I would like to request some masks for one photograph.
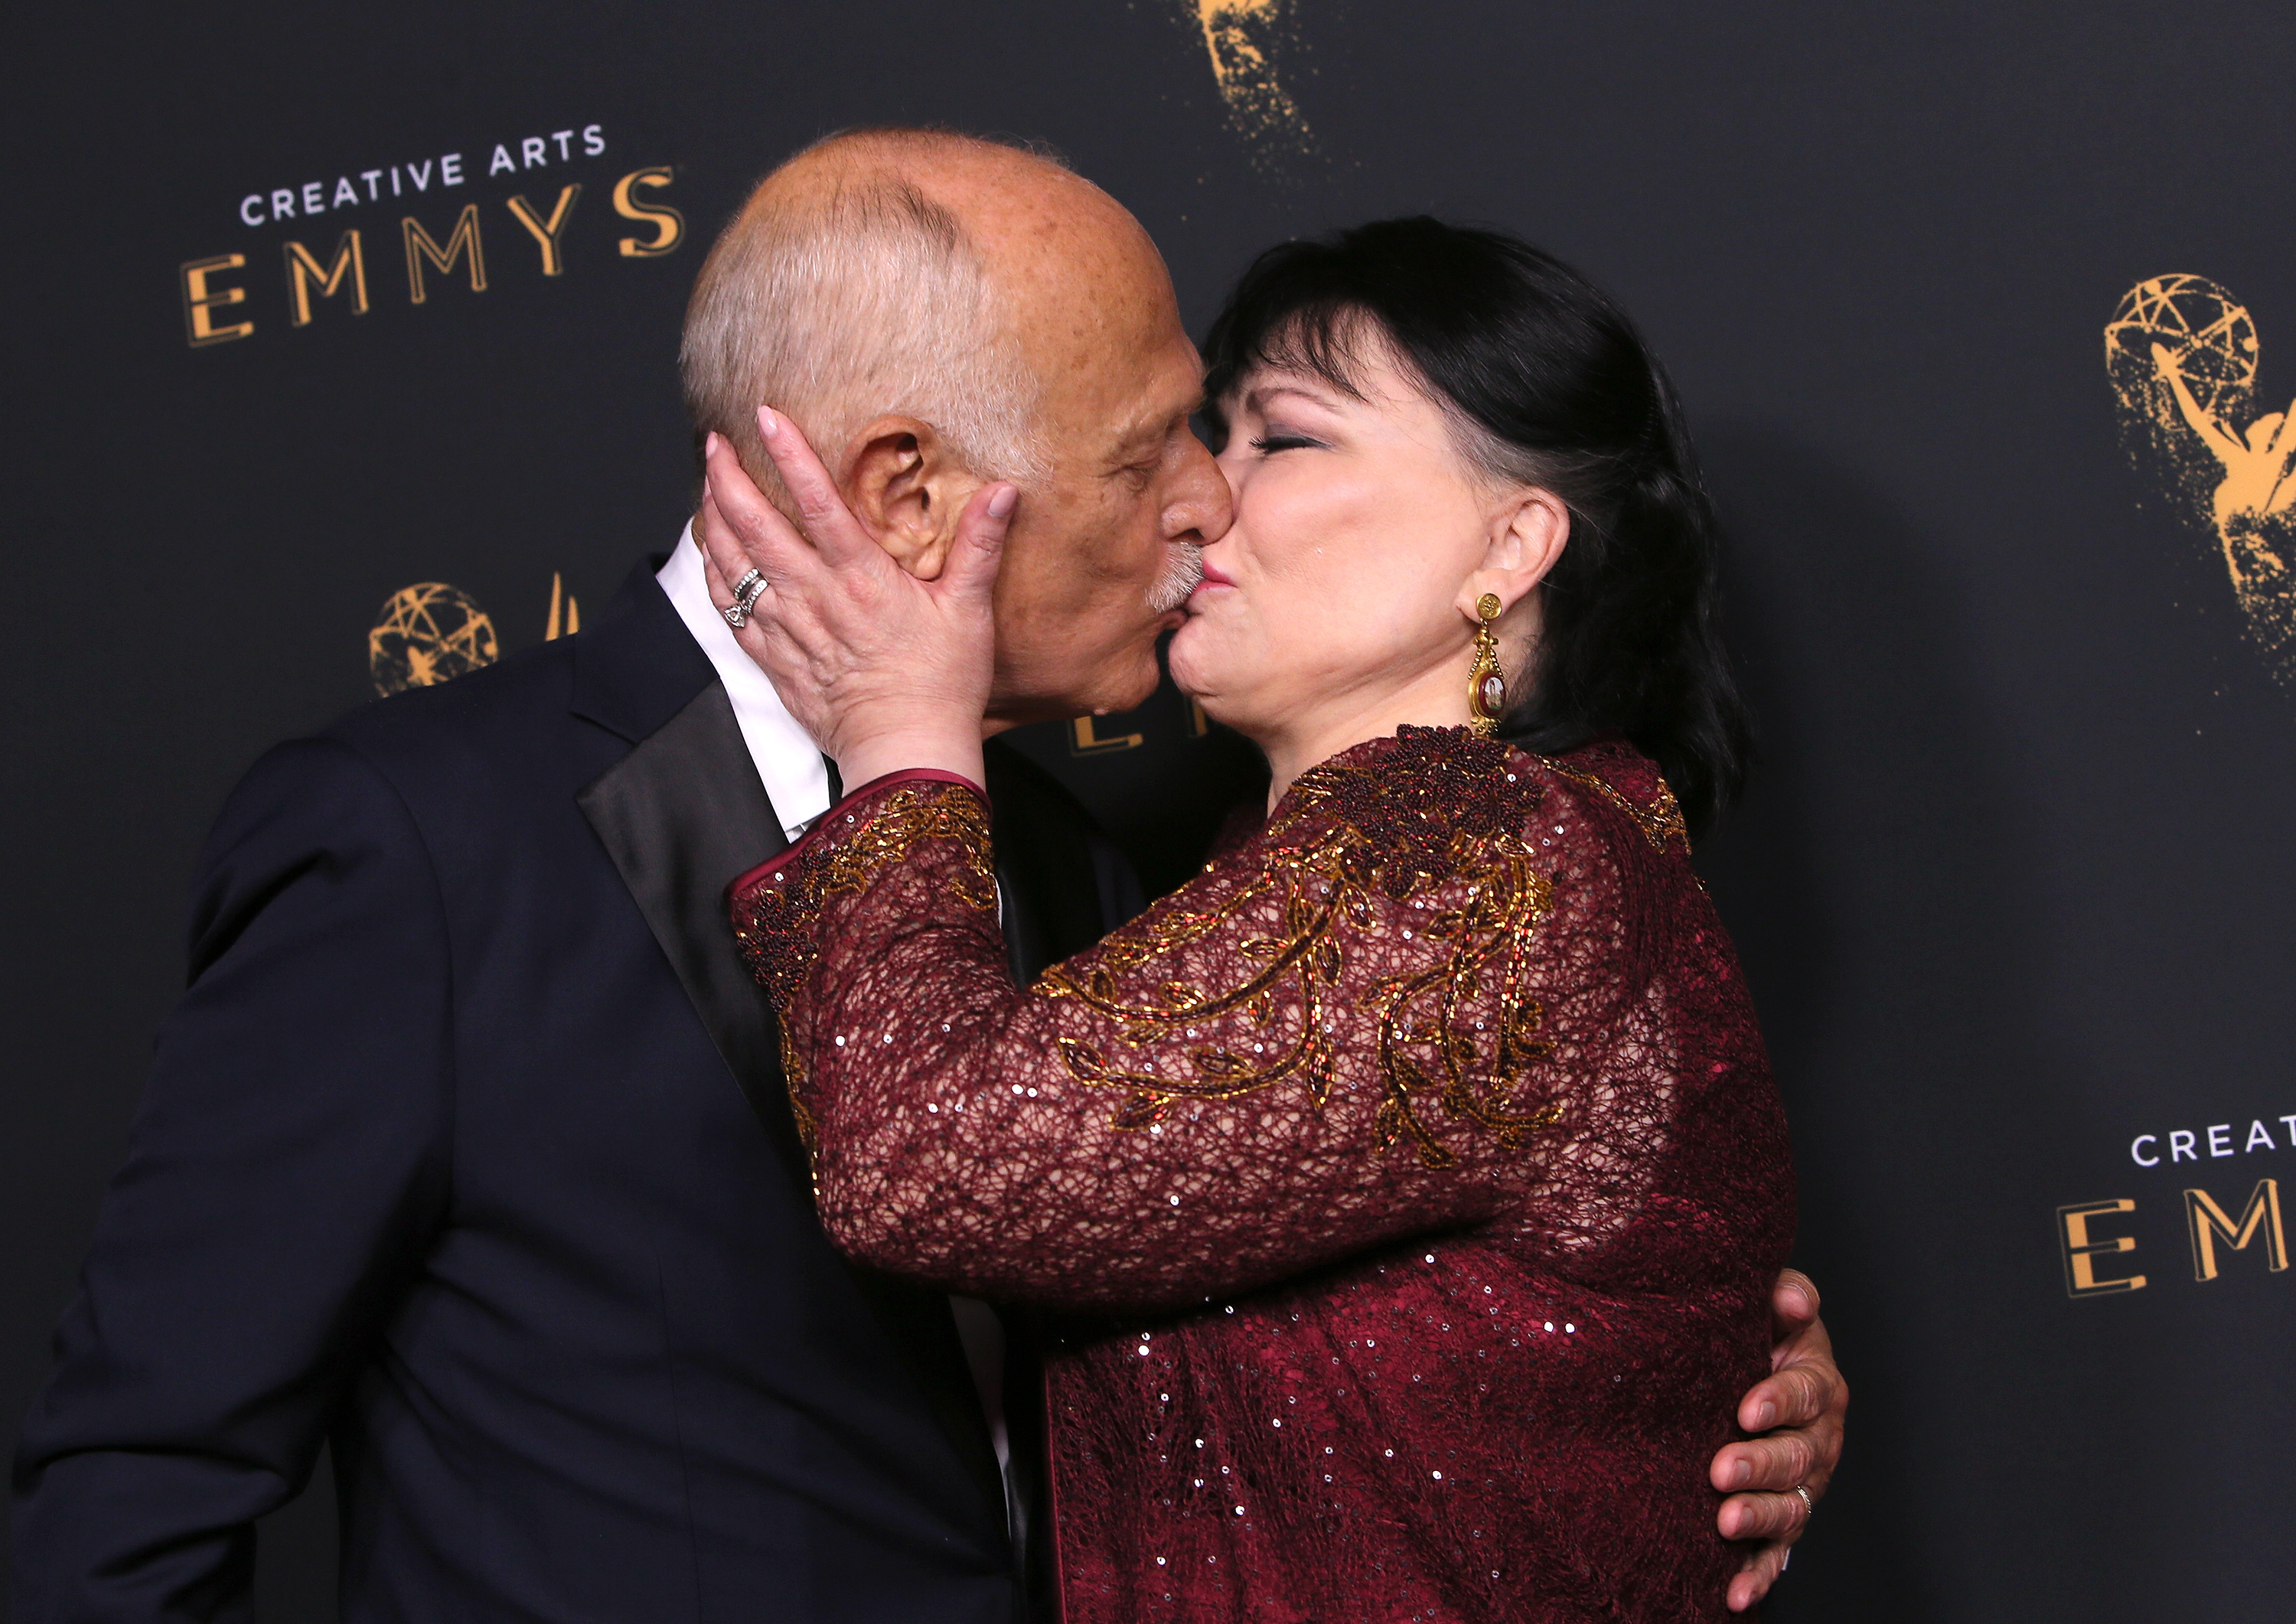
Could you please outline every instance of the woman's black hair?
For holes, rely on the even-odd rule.
[[[1206,337],[1214,431],[1226,435],[1218,403],[1256,365],[1306,370],[1357,398],[1365,344],[1382,340],[1454,422],[1463,455],[1494,480],[1547,488],[1567,504],[1572,525],[1563,554],[1544,582],[1543,629],[1531,678],[1502,722],[1502,734],[1534,753],[1558,755],[1603,736],[1621,735],[1660,765],[1693,832],[1702,832],[1738,793],[1751,761],[1751,729],[1717,627],[1717,526],[1672,385],[1628,317],[1606,293],[1555,258],[1508,235],[1418,217],[1374,222],[1321,240],[1284,242],[1263,253],[1245,273]]]

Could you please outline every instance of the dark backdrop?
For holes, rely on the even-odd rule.
[[[693,478],[672,365],[682,302],[705,244],[750,181],[797,144],[854,121],[935,121],[1049,139],[1137,212],[1165,249],[1193,324],[1254,249],[1282,236],[1405,209],[1498,222],[1580,263],[1636,310],[1680,381],[1729,525],[1732,636],[1760,709],[1767,764],[1744,810],[1701,857],[1746,957],[1793,1114],[1806,1197],[1802,1246],[1857,1391],[1848,1461],[1772,1616],[1788,1620],[2285,1620],[2296,1587],[2288,1341],[2296,1300],[2273,1201],[2296,1164],[2290,1037],[2295,693],[2280,678],[2285,523],[2243,530],[2244,611],[2209,502],[2214,463],[2149,366],[2153,338],[2212,382],[2200,405],[2238,432],[2296,390],[2276,335],[2296,329],[2287,116],[2296,17],[2286,5],[1509,5],[1357,0],[340,6],[48,7],[11,27],[8,383],[6,1069],[0,1144],[0,1416],[22,1414],[137,1095],[152,1029],[180,982],[182,894],[195,844],[231,782],[265,745],[373,696],[370,634],[394,593],[426,582],[440,646],[383,644],[383,675],[447,671],[473,604],[505,651],[550,632],[553,590],[600,604],[636,555],[674,538]],[[1141,716],[1029,738],[1168,882],[1250,762],[1168,693]],[[323,1485],[266,1530],[261,1579],[270,1618],[328,1617],[329,1515]],[[465,203],[476,206],[488,286],[430,267],[411,302],[402,218],[444,242]],[[295,325],[284,243],[326,263],[358,228],[369,308],[347,280]],[[2104,328],[2130,289],[2170,273],[2206,278],[2144,304],[2109,374]],[[238,256],[207,278],[206,331],[253,331],[194,346],[184,265]],[[615,183],[644,168],[632,206],[676,208],[684,236],[648,258],[668,227],[617,213]],[[570,184],[554,276],[508,199],[546,218]],[[2210,1229],[2191,1189],[2256,1225],[2237,1251]]]

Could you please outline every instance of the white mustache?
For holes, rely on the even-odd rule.
[[[1174,544],[1171,559],[1148,595],[1148,605],[1153,614],[1166,613],[1182,607],[1203,578],[1201,549],[1197,544],[1184,542]]]

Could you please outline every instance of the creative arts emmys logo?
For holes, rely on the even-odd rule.
[[[578,223],[595,212],[580,209],[586,182],[569,176],[605,157],[610,148],[603,126],[590,124],[494,144],[480,177],[477,152],[446,152],[243,195],[234,210],[242,226],[286,230],[278,246],[283,311],[290,332],[309,329],[331,309],[355,319],[370,314],[394,258],[402,262],[406,305],[422,308],[457,281],[479,296],[501,281],[505,264],[504,232],[529,243],[542,278],[563,276]],[[187,344],[202,350],[255,336],[265,303],[247,250],[185,260],[176,269]],[[644,261],[669,255],[685,240],[685,221],[662,197],[675,176],[671,166],[652,165],[623,172],[608,188],[619,258]],[[488,189],[491,183],[519,187],[503,197],[465,199],[464,187]]]
[[[2128,291],[2104,330],[2106,370],[2119,401],[2123,441],[2133,461],[2180,516],[2211,533],[2222,554],[2250,640],[2276,678],[2296,686],[2296,432],[2288,412],[2257,413],[2255,395],[2260,355],[2252,316],[2225,288],[2194,275],[2154,277]]]
[[[590,180],[577,177],[610,154],[605,127],[591,123],[394,162],[244,193],[232,210],[243,228],[280,230],[278,304],[289,332],[368,316],[389,278],[391,259],[403,262],[406,306],[435,308],[445,291],[460,282],[476,297],[504,281],[504,231],[530,244],[541,279],[565,275],[578,222],[594,217],[580,206]],[[367,635],[368,667],[376,691],[386,695],[444,682],[495,662],[501,648],[494,620],[467,593],[435,580],[407,586],[391,595]],[[274,324],[246,250],[184,261],[176,270],[187,344],[202,350],[247,339]],[[685,217],[663,197],[675,176],[668,165],[649,165],[624,171],[605,187],[611,212],[607,228],[619,260],[644,262],[671,255],[686,239]],[[550,641],[579,630],[579,605],[554,575],[545,638]]]
[[[2278,1176],[2267,1169],[2284,1153],[2296,1151],[2296,1111],[2276,1118],[2282,1132],[2276,1133],[2270,1118],[2253,1117],[2242,1133],[2237,1117],[2222,1123],[2138,1132],[2127,1147],[2136,1178],[2156,1186],[2164,1181],[2176,1189],[2173,1195],[2156,1190],[2142,1205],[2133,1196],[2075,1202],[2057,1208],[2057,1240],[2067,1294],[2074,1300],[2123,1295],[2146,1289],[2156,1276],[2174,1228],[2181,1226],[2195,1284],[2217,1282],[2234,1252],[2260,1256],[2263,1275],[2284,1275],[2290,1265]],[[2251,1168],[2259,1172],[2244,1198],[2226,1202],[2196,1182],[2206,1168],[2219,1191],[2231,1175],[2235,1192]],[[2127,1233],[2132,1227],[2146,1236],[2141,1258],[2139,1234]],[[2260,1165],[2247,1161],[2259,1153],[2269,1159]]]

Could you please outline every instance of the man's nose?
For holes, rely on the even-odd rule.
[[[1163,532],[1168,539],[1190,536],[1205,545],[1220,539],[1234,521],[1234,496],[1226,478],[1210,451],[1190,434],[1184,461],[1163,513]]]

